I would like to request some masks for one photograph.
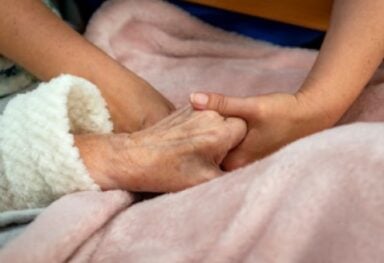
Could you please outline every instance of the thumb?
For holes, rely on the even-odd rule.
[[[190,101],[194,109],[201,110],[211,110],[215,111],[224,116],[243,117],[247,114],[247,107],[245,107],[245,98],[225,96],[225,95],[214,93],[198,93],[192,93],[190,96]]]

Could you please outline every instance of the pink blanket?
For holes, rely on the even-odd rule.
[[[132,205],[132,195],[121,191],[79,193],[67,196],[55,202],[30,225],[25,232],[0,252],[0,262],[207,262],[383,262],[384,251],[384,125],[378,121],[384,120],[384,73],[380,68],[368,87],[339,123],[343,124],[361,121],[376,121],[376,123],[354,123],[334,128],[308,137],[291,144],[269,157],[207,183],[175,194],[169,194]],[[236,95],[251,95],[275,91],[291,92],[298,88],[317,55],[316,51],[282,48],[261,42],[257,42],[207,26],[166,3],[152,0],[115,0],[108,3],[95,15],[87,31],[87,37],[113,57],[142,76],[179,106],[185,104],[191,91],[207,90]]]

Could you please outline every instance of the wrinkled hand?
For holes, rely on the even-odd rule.
[[[207,181],[222,175],[219,165],[230,150],[238,145],[245,135],[247,126],[243,120],[236,118],[225,118],[213,111],[193,111],[190,107],[178,111],[148,129],[136,132],[130,135],[126,134],[98,135],[81,135],[76,137],[76,143],[79,148],[83,159],[91,175],[103,189],[123,189],[131,191],[152,192],[163,192],[178,191]]]
[[[247,121],[248,131],[246,137],[243,141],[237,148],[230,152],[223,162],[223,167],[227,170],[232,170],[238,168],[258,159],[262,158],[289,143],[295,140],[328,127],[332,125],[325,115],[318,114],[316,116],[312,114],[311,105],[299,96],[290,94],[278,93],[244,98],[224,96],[225,95],[210,93],[197,93],[191,95],[191,102],[195,109],[204,110],[204,109],[213,110],[225,116],[239,117]]]

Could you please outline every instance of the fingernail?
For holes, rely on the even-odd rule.
[[[209,99],[208,95],[201,93],[193,93],[190,95],[190,99],[192,103],[197,104],[201,106],[204,106],[208,104]]]

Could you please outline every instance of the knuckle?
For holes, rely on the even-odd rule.
[[[227,97],[224,96],[220,94],[217,94],[216,97],[216,101],[215,105],[216,105],[215,109],[219,112],[225,112],[227,108],[228,104],[228,100]]]
[[[213,129],[206,135],[208,135],[207,138],[207,143],[211,145],[215,145],[215,144],[219,143],[222,135],[222,131],[221,133],[218,129]]]
[[[211,153],[219,152],[223,145],[222,136],[220,132],[216,130],[210,130],[205,134],[204,138],[199,146],[199,147],[202,152]]]
[[[252,113],[255,117],[259,119],[263,119],[267,114],[267,110],[268,106],[263,103],[257,103],[252,106]]]
[[[211,131],[212,142],[215,143],[216,143],[220,142],[222,138],[221,138],[223,135],[223,131],[218,129],[215,129]]]
[[[203,113],[206,118],[211,119],[215,119],[221,116],[217,113],[218,112],[211,110],[207,110],[209,111],[204,111]]]

